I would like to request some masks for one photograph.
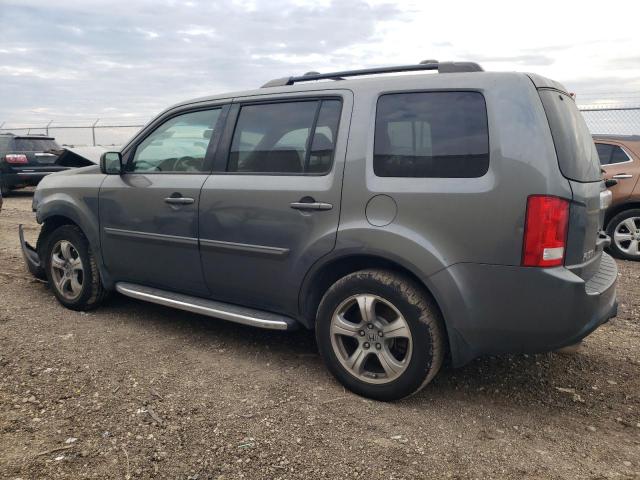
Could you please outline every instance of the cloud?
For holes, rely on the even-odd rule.
[[[493,7],[482,1],[465,5],[465,15],[457,15],[459,7],[451,2],[430,3],[427,9],[423,0],[229,0],[225,1],[193,0],[0,0],[0,122],[47,122],[45,115],[74,118],[139,116],[147,119],[167,106],[192,97],[256,88],[270,79],[312,71],[329,71],[416,62],[426,58],[479,61],[488,70],[532,70],[559,80],[581,95],[582,89],[588,92],[638,88],[640,69],[637,56],[611,58],[611,52],[638,52],[640,43],[632,33],[633,12],[620,19],[616,31],[628,36],[601,38],[603,33],[591,27],[600,23],[596,10],[586,6],[576,11],[573,28],[562,15],[550,16],[546,0],[528,12],[528,22],[505,21],[503,17],[477,19]],[[502,13],[521,20],[521,8],[508,2]]]
[[[541,54],[525,54],[509,56],[491,56],[475,54],[470,54],[469,58],[478,62],[491,63],[506,63],[519,65],[536,66],[545,66],[553,64],[555,60],[548,56]]]
[[[147,1],[43,2],[26,0],[21,2],[5,2],[1,11],[0,58],[5,66],[0,70],[0,120],[19,121],[32,117],[33,107],[44,107],[61,115],[94,115],[106,108],[120,113],[135,112],[148,116],[179,100],[231,90],[255,88],[272,78],[317,69],[320,62],[326,66],[346,57],[340,51],[375,37],[377,25],[402,17],[403,13],[391,4],[370,4],[362,0],[333,2],[321,4],[275,0],[270,2],[211,2]]]

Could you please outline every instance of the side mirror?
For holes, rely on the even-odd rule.
[[[102,173],[107,174],[115,175],[119,175],[123,172],[122,161],[122,156],[120,152],[106,152],[101,155],[100,162],[100,168]]]

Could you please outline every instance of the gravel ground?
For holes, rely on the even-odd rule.
[[[554,478],[565,479],[640,478],[640,264],[619,261],[619,316],[587,338],[579,353],[480,358],[462,369],[445,368],[433,383],[413,398],[390,404],[368,401],[346,391],[325,371],[310,332],[279,333],[248,328],[113,295],[105,306],[86,315],[61,308],[45,284],[30,278],[23,265],[17,235],[17,223],[28,224],[28,237],[34,241],[38,230],[30,210],[31,194],[21,192],[8,198],[0,215],[0,477],[13,479],[58,478],[170,478],[174,479],[379,478]]]

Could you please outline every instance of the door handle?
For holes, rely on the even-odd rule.
[[[621,174],[617,174],[612,177],[614,179],[626,179],[631,178],[634,176],[631,174],[627,174],[623,173]]]
[[[196,201],[192,198],[185,197],[179,196],[181,197],[175,197],[171,196],[171,197],[164,198],[164,201],[169,204],[176,205],[185,205],[192,204]]]
[[[333,207],[333,205],[329,203],[319,202],[293,202],[289,204],[292,209],[301,210],[305,210],[322,211],[331,210]]]

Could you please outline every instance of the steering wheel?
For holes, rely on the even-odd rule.
[[[174,165],[174,171],[198,171],[200,166],[201,159],[197,159],[191,156],[185,156],[177,159]]]

